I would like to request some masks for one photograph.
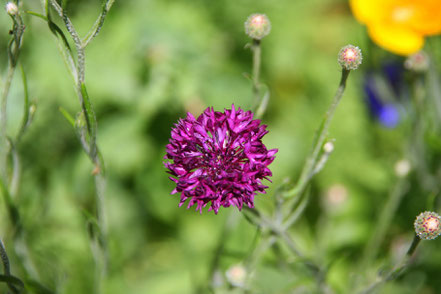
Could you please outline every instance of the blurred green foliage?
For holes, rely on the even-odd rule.
[[[290,1],[234,0],[116,0],[100,34],[87,49],[86,84],[98,117],[98,140],[106,163],[108,184],[106,192],[109,223],[110,268],[103,293],[206,293],[212,279],[210,269],[226,219],[238,214],[235,208],[221,209],[218,215],[178,207],[178,195],[169,195],[174,186],[165,172],[163,158],[172,125],[188,111],[196,115],[209,105],[221,110],[234,104],[248,110],[252,100],[251,82],[247,77],[251,71],[251,52],[244,48],[248,41],[242,25],[250,13],[261,12],[267,14],[272,22],[272,33],[262,41],[262,80],[270,88],[271,98],[264,120],[270,132],[265,138],[266,146],[280,149],[272,166],[273,175],[268,194],[256,196],[256,206],[267,212],[273,204],[272,192],[286,178],[297,179],[317,128],[338,85],[340,72],[336,59],[339,48],[350,43],[367,49],[370,45],[363,28],[353,19],[346,1],[330,0]],[[53,38],[43,20],[25,15],[26,26],[21,61],[27,74],[31,99],[38,105],[35,117],[19,148],[22,164],[22,176],[18,204],[31,253],[42,283],[60,293],[93,293],[94,267],[86,228],[87,212],[94,211],[92,167],[69,124],[58,110],[60,105],[73,115],[80,110],[71,78],[67,73]],[[335,139],[335,150],[325,168],[315,179],[310,190],[312,197],[305,215],[291,230],[302,251],[330,269],[326,280],[336,293],[345,293],[360,269],[357,264],[373,230],[381,208],[397,181],[393,168],[395,163],[405,155],[409,126],[406,122],[393,129],[386,129],[370,118],[364,101],[361,84],[363,73],[362,69],[351,74],[346,92],[331,127],[330,136]],[[391,225],[377,261],[362,274],[373,281],[381,265],[392,266],[412,237],[414,217],[427,208],[428,198],[434,192],[421,189],[412,183]],[[314,282],[303,266],[294,259],[288,259],[281,265],[275,251],[267,250],[254,275],[252,289],[257,293],[311,293]],[[440,239],[420,245],[416,263],[405,277],[387,285],[380,293],[436,293],[440,288],[441,260]],[[239,215],[237,225],[225,241],[225,253],[221,258],[221,275],[231,266],[245,260],[255,243],[256,229]],[[84,35],[99,13],[100,0],[88,1],[65,1],[67,10],[78,30]],[[23,93],[20,75],[17,71],[8,103],[9,131],[15,134],[21,119]],[[0,66],[4,69],[7,63],[6,48],[10,19],[2,12],[0,19]],[[0,233],[8,249],[7,213],[2,201],[0,207]],[[332,186],[345,195],[339,203],[328,199]],[[42,11],[38,1],[23,1],[24,10]],[[432,141],[440,153],[439,133],[435,129]],[[21,270],[12,256],[12,272],[19,277]],[[366,51],[365,60],[375,56]]]

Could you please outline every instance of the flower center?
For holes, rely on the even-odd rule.
[[[439,226],[439,222],[437,218],[433,217],[430,217],[424,222],[424,226],[427,230],[432,232],[433,231],[437,230]]]
[[[351,49],[347,49],[344,54],[345,61],[346,60],[351,61],[355,59],[356,54],[355,50]]]
[[[257,16],[252,19],[252,23],[259,26],[263,24],[265,23],[263,22],[265,22],[263,17],[260,15]]]

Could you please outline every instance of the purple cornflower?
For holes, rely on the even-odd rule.
[[[214,210],[216,214],[221,206],[228,207],[232,205],[237,206],[240,211],[245,203],[249,207],[254,207],[253,201],[256,192],[265,193],[266,186],[261,183],[262,179],[268,179],[272,174],[268,166],[274,159],[277,149],[267,150],[261,139],[268,132],[265,125],[260,125],[260,120],[253,120],[253,112],[245,111],[232,105],[232,109],[227,109],[223,112],[214,111],[213,108],[207,108],[196,120],[190,112],[185,119],[180,119],[171,132],[171,138],[166,148],[165,165],[171,175],[170,179],[176,183],[176,187],[171,194],[181,193],[180,207],[189,198],[188,208],[194,205],[202,214],[202,208],[212,202],[208,211]]]

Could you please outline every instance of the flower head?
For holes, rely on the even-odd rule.
[[[231,205],[237,206],[240,210],[245,203],[248,207],[254,207],[253,200],[257,192],[265,193],[266,186],[261,183],[262,179],[268,179],[272,174],[268,166],[274,159],[277,149],[268,150],[262,142],[262,137],[268,132],[265,125],[261,125],[259,120],[253,120],[253,115],[251,111],[245,111],[232,105],[232,109],[227,109],[223,112],[214,111],[213,108],[207,108],[196,120],[190,112],[185,119],[180,119],[172,130],[170,142],[166,148],[165,165],[171,175],[170,179],[176,183],[176,187],[171,194],[181,193],[180,207],[189,198],[188,208],[194,205],[202,214],[202,208],[211,203],[209,210],[213,210],[217,214],[220,206],[227,207]]]
[[[441,217],[437,213],[433,212],[426,211],[417,216],[414,225],[416,233],[421,239],[426,240],[430,240],[434,239],[441,234]]]
[[[439,0],[420,0],[416,1],[406,0],[350,0],[351,9],[356,19],[367,26],[369,36],[376,44],[393,53],[406,56],[417,52],[424,46],[424,37],[441,33],[441,6]]]
[[[418,73],[423,73],[429,70],[430,64],[429,56],[423,51],[420,51],[416,53],[409,56],[406,60],[404,64],[404,67],[409,70],[411,70]]]
[[[17,5],[13,2],[8,2],[5,7],[7,13],[12,16],[16,15],[18,13],[18,9]]]
[[[267,16],[264,14],[253,14],[248,17],[248,18],[245,23],[245,31],[248,36],[256,40],[260,40],[264,37],[268,35],[271,29],[271,25],[269,20]]]
[[[362,56],[361,51],[358,47],[351,45],[347,45],[342,48],[339,52],[338,57],[338,61],[341,66],[345,69],[348,70],[353,70],[357,69],[362,62]]]
[[[245,287],[246,278],[247,276],[247,272],[245,267],[239,264],[237,265],[231,266],[226,272],[226,276],[228,281],[232,286],[237,287]]]

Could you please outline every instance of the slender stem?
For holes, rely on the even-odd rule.
[[[24,25],[20,15],[18,12],[15,16],[11,16],[13,22],[13,26],[12,30],[13,36],[9,43],[8,50],[8,67],[5,81],[3,87],[4,87],[1,95],[0,108],[0,177],[6,184],[7,180],[7,156],[9,152],[9,145],[7,137],[7,99],[19,56],[24,30]]]
[[[258,263],[262,256],[276,241],[277,240],[275,236],[271,234],[264,234],[261,239],[257,246],[249,256],[245,262],[245,266],[248,277],[250,275],[253,269],[255,269]]]
[[[29,102],[29,94],[28,90],[26,74],[25,73],[22,65],[20,65],[20,69],[22,78],[24,95],[23,112],[23,116],[20,128],[15,139],[15,145],[18,145],[22,137],[25,132],[28,125],[32,117],[31,118],[32,115]]]
[[[0,240],[0,255],[3,265],[4,274],[6,275],[10,275],[10,267],[9,258],[8,258],[6,250],[4,244],[2,240]]]
[[[261,44],[260,40],[253,39],[252,49],[253,55],[253,63],[252,74],[253,86],[254,100],[254,104],[256,108],[259,103],[260,98],[260,85],[259,80],[260,76],[261,58]]]
[[[103,3],[103,7],[99,17],[95,22],[93,26],[86,36],[86,37],[82,39],[83,48],[84,47],[86,47],[94,37],[96,37],[100,31],[104,23],[106,16],[113,4],[115,0],[107,0]]]
[[[98,172],[95,176],[96,196],[96,200],[97,210],[96,214],[99,227],[100,231],[100,237],[99,241],[100,243],[100,247],[103,248],[104,260],[104,272],[108,271],[107,270],[107,242],[108,228],[106,211],[105,194],[106,184],[106,180],[102,172]]]
[[[297,256],[303,259],[305,259],[305,256],[298,250],[296,245],[292,239],[289,235],[285,230],[279,230],[275,232],[285,243],[292,253]]]
[[[0,118],[2,137],[6,137],[6,133],[7,119],[6,115],[7,103],[7,97],[9,94],[9,92],[13,77],[15,69],[15,67],[11,64],[13,63],[9,63],[8,69],[4,85],[3,84],[3,88],[1,104],[1,116]]]
[[[308,203],[309,203],[309,197],[303,197],[300,202],[296,209],[292,211],[285,222],[284,221],[283,227],[286,229],[290,228],[299,218],[302,214],[306,208]]]
[[[9,189],[10,191],[11,197],[15,198],[18,194],[18,191],[20,179],[21,171],[20,159],[17,151],[15,146],[14,145],[11,151],[12,155],[12,176]]]
[[[288,209],[288,220],[292,219],[289,215],[294,213],[296,204],[300,202],[306,188],[310,180],[319,169],[316,164],[319,160],[319,155],[326,138],[328,134],[328,130],[337,107],[342,98],[346,86],[346,82],[350,72],[349,70],[343,69],[338,89],[328,110],[316,134],[312,148],[304,166],[298,181],[296,185],[285,193],[285,197],[290,198],[285,205]],[[293,222],[290,220],[288,224]],[[299,197],[292,197],[297,196]]]
[[[397,278],[403,274],[408,267],[409,267],[411,258],[421,240],[417,235],[415,235],[411,244],[406,254],[402,259],[398,265],[391,271],[388,274],[378,281],[377,281],[372,284],[367,288],[360,293],[365,294],[371,293],[379,287],[387,282]]]
[[[51,4],[63,20],[66,27],[75,45],[76,55],[76,66],[74,66],[74,61],[66,40],[63,38],[65,50],[62,51],[75,81],[77,94],[79,99],[87,129],[83,129],[77,130],[83,148],[95,166],[93,173],[95,178],[95,193],[97,233],[92,226],[91,237],[91,244],[96,266],[95,293],[101,293],[102,289],[102,283],[106,275],[108,266],[107,243],[107,233],[108,235],[105,199],[105,194],[106,180],[104,174],[104,162],[96,143],[97,135],[97,128],[96,115],[94,111],[86,89],[85,80],[85,48],[89,43],[99,32],[104,22],[106,15],[115,0],[108,0],[104,2],[102,11],[99,17],[85,39],[81,40],[70,19],[64,12],[62,7],[54,0],[49,0]],[[62,33],[55,29],[54,33],[59,34],[63,37]]]
[[[248,221],[255,225],[262,228],[266,228],[279,237],[284,240],[287,245],[294,255],[303,259],[304,255],[300,252],[295,243],[284,229],[277,225],[272,221],[255,209],[252,209],[245,206],[243,210],[245,216]]]
[[[402,198],[406,192],[408,190],[409,186],[405,178],[401,178],[395,187],[393,191],[387,201],[379,217],[374,233],[369,241],[364,253],[361,269],[366,268],[369,264],[375,258],[387,232],[393,217],[397,210]]]
[[[310,260],[306,258],[304,254],[298,249],[294,241],[283,226],[279,225],[266,217],[257,210],[249,208],[245,206],[243,210],[244,214],[247,220],[261,228],[269,229],[272,234],[285,244],[292,254],[299,258],[302,262],[311,272],[315,278],[320,288],[325,292],[329,292],[324,282],[324,273],[322,269],[316,264]],[[268,246],[268,244],[273,244],[274,239],[270,238],[264,242],[262,246]]]
[[[441,89],[440,82],[438,76],[438,75],[434,62],[431,62],[431,64],[428,73],[428,77],[430,88],[429,86],[430,92],[430,97],[434,104],[437,116],[438,116],[438,120],[441,121]]]
[[[9,144],[7,138],[7,99],[15,70],[15,65],[14,67],[11,62],[9,64],[5,82],[3,86],[3,90],[1,99],[0,114],[0,175],[3,181],[7,181],[7,156],[9,152]]]
[[[220,262],[221,257],[224,252],[226,241],[232,230],[236,227],[238,219],[239,214],[236,213],[236,211],[232,211],[232,212],[227,218],[222,231],[220,235],[213,259],[210,266],[210,279],[211,283],[214,280],[217,269],[218,270]]]
[[[5,276],[11,276],[10,271],[10,265],[8,256],[4,245],[2,240],[0,240],[0,255],[3,265],[4,272]],[[7,284],[12,293],[20,293],[20,291],[11,283],[7,282]]]
[[[298,183],[294,188],[287,192],[289,198],[295,195],[296,193],[301,194],[306,187],[312,175],[315,168],[319,153],[326,138],[328,134],[328,130],[336,109],[343,95],[346,86],[346,82],[350,72],[351,71],[343,69],[341,78],[339,86],[331,104],[327,112],[317,135],[315,143],[301,173]]]

